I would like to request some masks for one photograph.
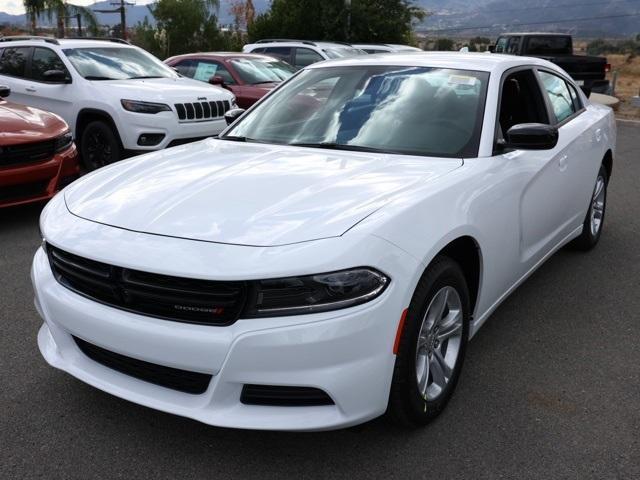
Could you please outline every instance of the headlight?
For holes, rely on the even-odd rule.
[[[367,302],[377,297],[383,292],[391,280],[383,274],[370,268],[361,267],[342,271],[306,276],[292,277],[264,280],[253,282],[248,304],[243,316],[250,318],[314,313],[350,307]]]
[[[72,132],[68,131],[63,134],[59,136],[55,139],[55,153],[60,152],[70,147],[73,142],[73,137]]]
[[[160,103],[156,103],[139,101],[130,100],[126,99],[122,99],[121,103],[124,109],[129,111],[138,113],[155,114],[164,111],[171,111],[171,109],[168,105]]]

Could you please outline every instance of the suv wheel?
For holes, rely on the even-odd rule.
[[[87,171],[92,171],[121,159],[121,150],[118,138],[111,127],[103,121],[92,121],[84,128],[81,139],[80,146],[82,161]]]
[[[397,423],[407,426],[421,426],[437,417],[447,404],[455,388],[463,363],[468,337],[470,303],[468,290],[462,270],[456,262],[445,256],[438,256],[427,269],[419,282],[409,307],[398,349],[389,402],[388,415]]]

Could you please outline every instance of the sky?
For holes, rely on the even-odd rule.
[[[24,6],[22,0],[0,0],[0,12],[5,12],[11,14],[20,14],[24,13]],[[73,0],[67,3],[79,5],[91,5],[97,2],[94,0]],[[135,1],[128,0],[129,2],[141,5],[149,3],[154,0],[133,0]]]

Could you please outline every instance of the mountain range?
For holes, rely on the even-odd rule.
[[[567,32],[582,37],[611,37],[635,35],[640,34],[640,0],[530,0],[525,3],[501,0],[414,0],[414,4],[420,6],[432,14],[415,28],[430,35],[445,36],[465,36],[480,35],[492,37],[503,31],[558,31]],[[126,6],[128,25],[132,26],[146,18],[153,24],[154,19],[146,5]],[[231,0],[221,0],[218,15],[220,23],[224,25],[231,24],[234,20],[229,12]],[[0,11],[0,24],[26,25],[25,15],[11,15]],[[97,13],[98,22],[103,25],[114,25],[119,23],[119,15],[113,14]],[[270,4],[270,0],[254,0],[254,5],[258,13],[265,11]],[[90,8],[95,9],[112,9],[116,7],[108,0],[94,3]],[[44,17],[39,23],[44,26],[50,23]]]

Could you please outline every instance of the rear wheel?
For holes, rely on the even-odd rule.
[[[118,138],[110,125],[101,121],[93,121],[86,126],[83,131],[80,144],[81,155],[82,161],[87,171],[92,171],[121,159],[121,150]]]
[[[447,404],[455,388],[463,363],[468,337],[469,309],[469,294],[464,275],[459,265],[448,257],[438,256],[423,275],[414,294],[405,319],[405,323],[399,345],[390,396],[388,414],[395,422],[408,426],[421,426],[436,418]]]
[[[601,166],[599,171],[588,211],[583,224],[582,234],[571,242],[570,246],[579,250],[587,251],[595,247],[599,240],[601,235],[604,223],[607,193],[608,175],[605,167]]]

